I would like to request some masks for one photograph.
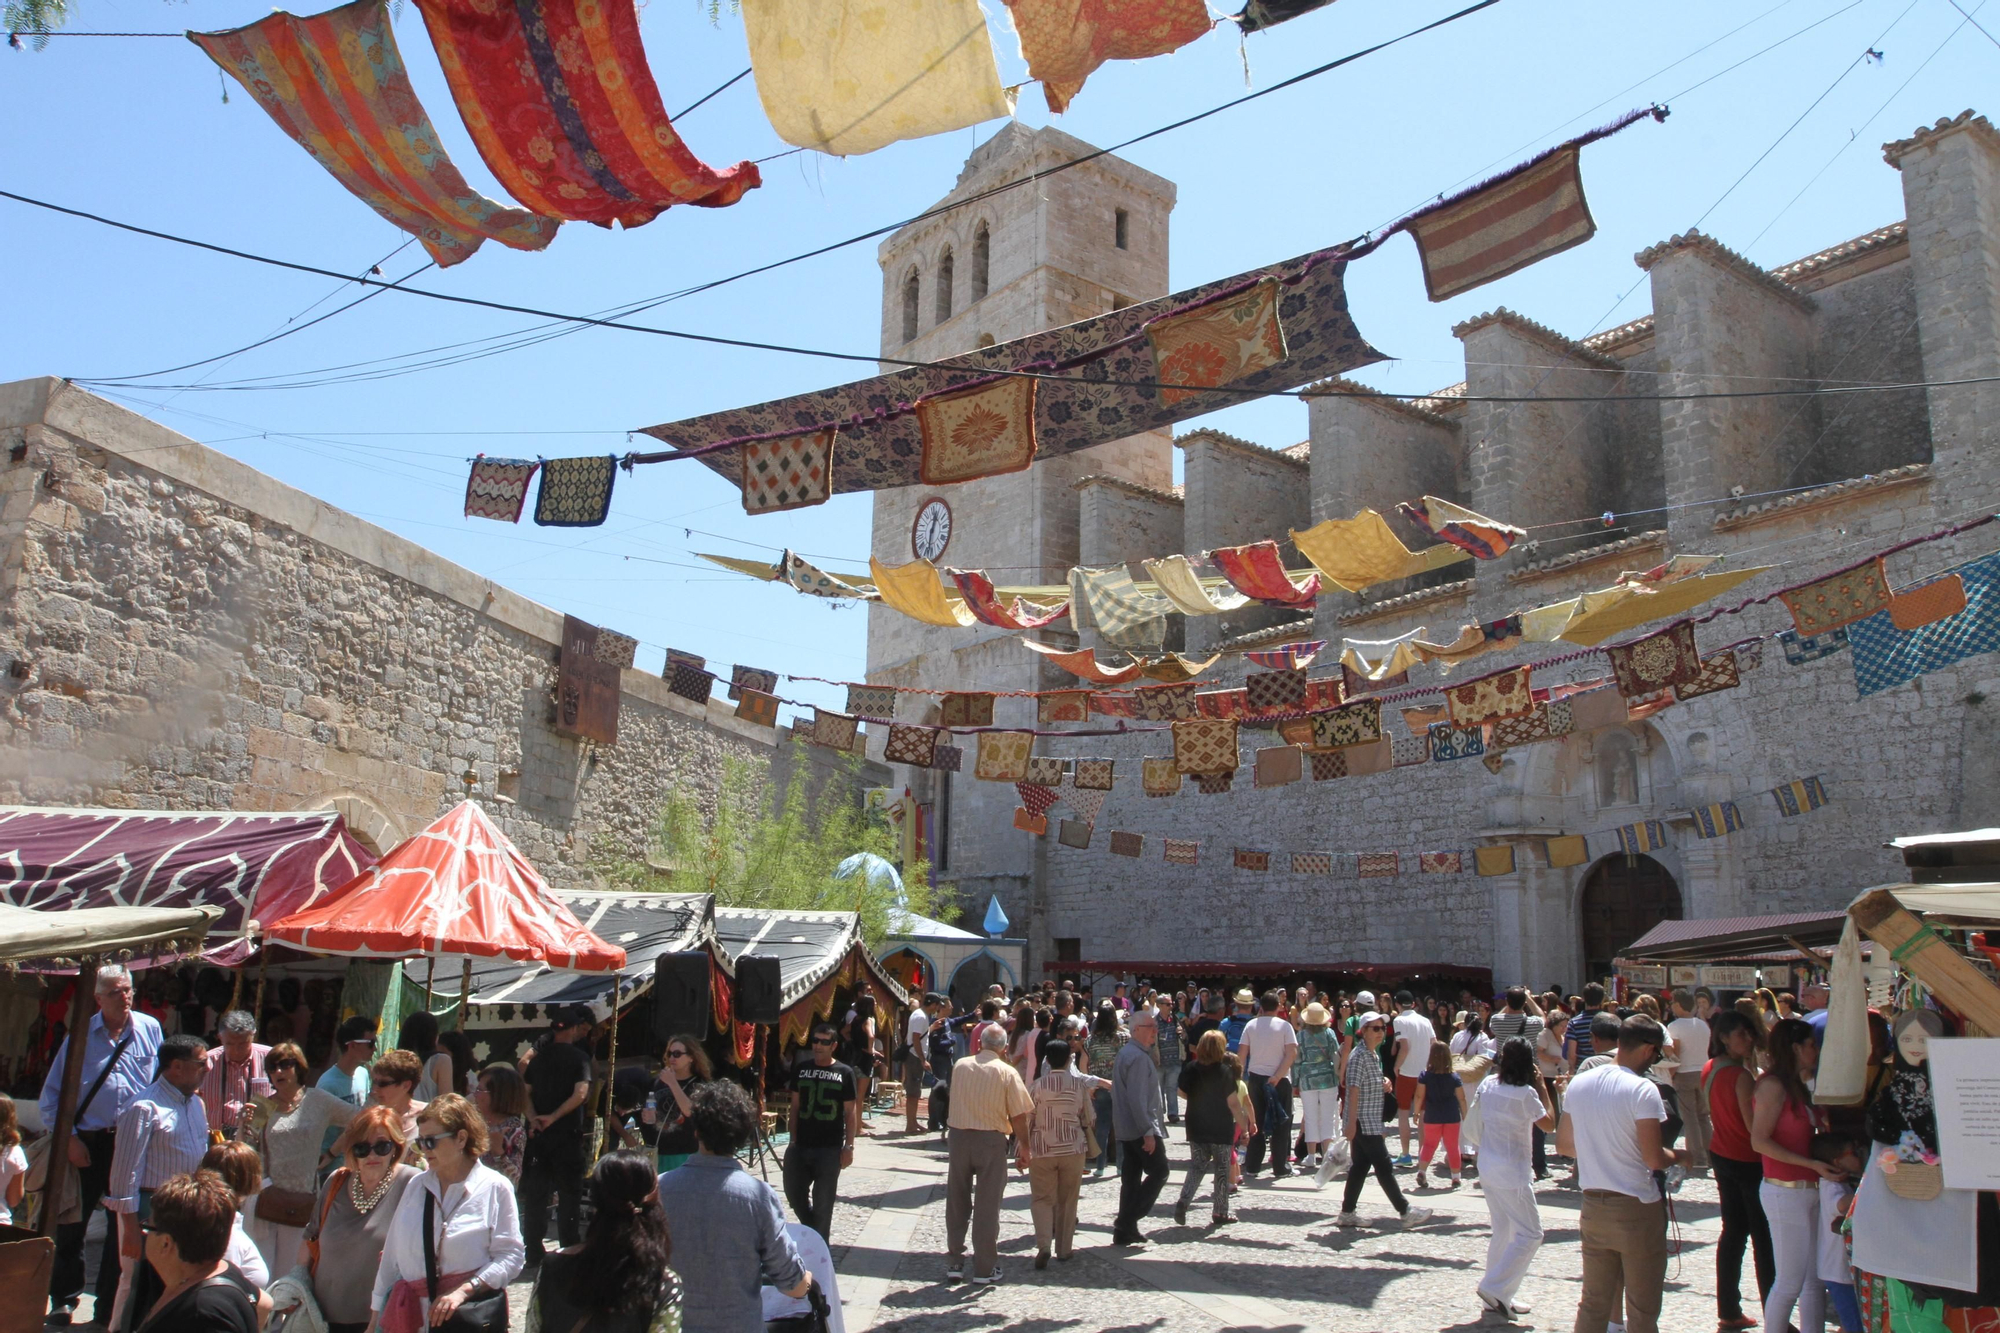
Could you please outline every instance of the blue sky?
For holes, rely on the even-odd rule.
[[[1603,5],[1506,0],[1462,22],[1130,150],[1129,158],[1179,185],[1172,225],[1172,282],[1180,288],[1352,236],[1638,104],[1668,100],[1674,115],[1585,150],[1585,179],[1600,233],[1587,245],[1451,302],[1428,304],[1412,244],[1401,238],[1350,271],[1350,297],[1360,329],[1393,360],[1357,376],[1381,388],[1419,393],[1463,377],[1453,323],[1502,304],[1578,337],[1648,311],[1634,252],[1694,225],[1772,266],[1902,217],[1899,181],[1878,145],[1969,106],[1991,112],[2000,48],[1948,0],[1749,0]],[[609,523],[592,531],[508,527],[460,516],[466,461],[474,453],[526,456],[625,451],[628,429],[853,379],[851,365],[595,329],[414,374],[257,391],[121,387],[118,401],[550,605],[641,638],[640,665],[658,667],[665,645],[791,673],[854,680],[864,669],[864,614],[694,566],[695,549],[765,557],[783,545],[853,567],[867,556],[868,497],[752,520],[724,481],[692,463],[652,466],[620,480]],[[183,40],[56,38],[46,51],[0,51],[0,187],[195,238],[349,273],[383,259],[407,239],[339,187],[246,96]],[[128,376],[231,350],[352,299],[359,291],[0,202],[9,319],[0,320],[0,378]],[[994,123],[843,160],[798,154],[767,165],[764,186],[728,210],[677,209],[630,233],[571,224],[539,255],[488,245],[469,262],[413,285],[563,311],[593,312],[705,281],[895,221],[932,204]],[[1283,78],[1460,8],[1442,0],[1346,0],[1240,42],[1230,24],[1171,57],[1106,66],[1054,124],[1105,145],[1243,94]],[[647,312],[663,327],[866,353],[877,347],[880,275],[872,241]],[[157,384],[269,382],[525,330],[534,320],[385,294],[292,338]],[[740,19],[701,0],[655,0],[641,12],[649,54],[669,110],[678,110],[748,65]],[[747,78],[680,122],[692,150],[715,166],[783,151]],[[77,32],[234,27],[268,11],[250,0],[77,0]],[[395,25],[420,95],[466,178],[503,201],[459,121],[414,6]],[[1270,399],[1202,420],[1275,447],[1305,438],[1304,406]],[[1002,4],[987,2],[1003,82],[1026,78]],[[2000,34],[2000,2],[1959,0],[1988,32]],[[1031,84],[1018,116],[1037,126],[1051,121]],[[412,244],[384,265],[396,277],[424,262]],[[834,689],[800,684],[789,695],[838,704]]]

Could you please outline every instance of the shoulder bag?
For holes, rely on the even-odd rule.
[[[508,1333],[508,1314],[505,1290],[469,1297],[442,1325],[432,1324],[437,1333]],[[439,1278],[436,1253],[438,1230],[434,1221],[437,1197],[417,1182],[414,1187],[422,1190],[424,1196],[422,1236],[428,1299],[433,1305],[438,1298]]]
[[[307,1270],[315,1276],[320,1255],[320,1239],[323,1235],[326,1219],[339,1190],[347,1187],[349,1168],[343,1167],[335,1170],[329,1178],[323,1192],[316,1234],[305,1242],[309,1257]],[[389,1169],[394,1172],[393,1163]]]
[[[52,1132],[45,1134],[26,1147],[25,1154],[28,1164],[24,1179],[24,1191],[37,1196],[36,1216],[46,1204],[48,1157],[54,1137]],[[76,1128],[109,1076],[116,1068],[136,1035],[136,1021],[128,1018],[127,1032],[114,1049],[110,1058],[77,1104],[72,1116],[72,1144],[76,1141]],[[63,1178],[64,1186],[56,1210],[58,1224],[82,1221],[80,1198],[80,1170],[73,1168]]]

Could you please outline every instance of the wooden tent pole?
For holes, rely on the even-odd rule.
[[[427,968],[424,986],[425,1009],[428,1013],[432,1007],[434,992],[434,978],[436,957],[433,955],[427,958]]]
[[[2000,1033],[2000,987],[1996,987],[1968,960],[1956,953],[1932,930],[1899,903],[1890,889],[1875,889],[1855,901],[1847,911],[1865,934],[1889,950],[1891,959],[1924,983],[1939,1000],[1987,1033]]]
[[[466,1024],[466,1015],[469,1004],[469,995],[472,972],[472,959],[468,953],[463,961],[461,992],[456,1025],[456,1029],[462,1033]]]
[[[616,1116],[615,1087],[619,1009],[618,977],[614,972],[611,996],[611,1012],[609,1024],[608,1048],[605,1094],[605,1131],[600,1137],[600,1156],[611,1150],[616,1132],[614,1121]]]
[[[87,1054],[88,1026],[98,970],[96,962],[87,960],[79,967],[69,1011],[66,1052],[55,1124],[52,1129],[43,1201],[37,1225],[39,1235],[53,1237],[66,1176],[74,1169],[67,1153],[74,1129],[76,1105],[80,1097],[82,1073]]]
[[[255,994],[253,1015],[254,1023],[253,1032],[261,1035],[266,992],[269,943],[267,939],[259,948],[259,963],[257,984]]]

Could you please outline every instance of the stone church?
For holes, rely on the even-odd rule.
[[[1234,545],[1431,494],[1531,530],[1509,554],[1349,595],[1329,586],[1309,613],[1262,606],[1172,623],[1190,654],[1227,653],[1200,678],[1209,689],[1242,683],[1245,649],[1327,639],[1322,675],[1345,640],[1380,641],[1426,626],[1430,639],[1585,592],[1678,555],[1722,555],[1735,567],[1772,566],[1729,598],[1766,593],[2000,507],[2000,383],[1949,384],[2000,376],[2000,132],[1970,111],[1884,146],[1885,169],[1900,172],[1906,217],[1772,270],[1695,231],[1672,235],[1634,257],[1650,281],[1653,314],[1580,341],[1504,307],[1460,323],[1466,378],[1418,402],[1388,399],[1341,378],[1311,386],[1299,439],[1249,441],[1206,429],[1135,436],[969,485],[876,492],[872,551],[887,564],[921,555],[1007,583],[1060,583],[1071,564],[1099,566]],[[1792,666],[1773,642],[1739,686],[1632,721],[1508,751],[1498,765],[1433,763],[1337,781],[1254,789],[1246,767],[1229,793],[1145,798],[1137,761],[1169,752],[1162,734],[1040,742],[1037,752],[1118,759],[1118,778],[1085,849],[1013,828],[1014,788],[961,773],[897,770],[934,817],[933,864],[975,909],[995,894],[1029,945],[1026,983],[1058,970],[1145,975],[1161,964],[1256,963],[1333,977],[1362,963],[1409,974],[1572,985],[1606,972],[1618,951],[1658,921],[1838,908],[1862,887],[1903,877],[1887,837],[2000,823],[2000,657],[1980,657],[1860,699],[1847,653]],[[1172,183],[1109,156],[904,228],[881,244],[883,354],[929,360],[1035,332],[1167,293]],[[998,628],[932,629],[878,605],[869,612],[869,680],[941,690],[1034,691],[1079,685]],[[1010,125],[972,153],[945,205],[1089,150],[1061,131]],[[1649,820],[1666,824],[1667,846],[1632,857],[1595,835],[1583,864],[1551,869],[1543,842]],[[1991,528],[1891,556],[1890,585],[1905,586],[2000,546]],[[1293,875],[1287,851],[1402,852],[1394,877]],[[1413,852],[1515,845],[1515,871],[1499,876],[1418,873]],[[1789,626],[1775,602],[1700,627],[1702,652]],[[1769,788],[1818,775],[1832,801],[1799,818],[1779,818]],[[1735,390],[1920,382],[1934,387],[1843,395],[1685,398]],[[1695,838],[1690,809],[1736,800],[1748,826],[1726,837]],[[1560,644],[1489,653],[1459,677],[1554,655]],[[1597,656],[1536,673],[1538,687],[1609,674]],[[1066,648],[1095,642],[1092,628],[1062,621],[1037,635]],[[1033,700],[1001,698],[996,724],[1033,727]],[[1200,841],[1197,866],[1165,863],[1162,836]],[[1233,868],[1235,847],[1273,850],[1268,873]],[[1139,859],[1109,853],[1110,829],[1146,837]],[[1244,732],[1246,750],[1279,744],[1272,732]],[[1440,683],[1439,666],[1418,666],[1410,686]],[[1536,404],[1478,401],[1531,395],[1570,400]],[[1408,546],[1432,539],[1392,517]]]

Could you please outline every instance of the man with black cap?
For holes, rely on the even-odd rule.
[[[531,1115],[519,1191],[522,1230],[530,1265],[541,1263],[551,1194],[556,1195],[559,1239],[563,1247],[575,1246],[581,1239],[579,1211],[583,1195],[588,1116],[586,1108],[593,1066],[586,1048],[595,1021],[587,1005],[567,1005],[554,1011],[551,1038],[534,1053],[522,1075],[530,1093]]]

